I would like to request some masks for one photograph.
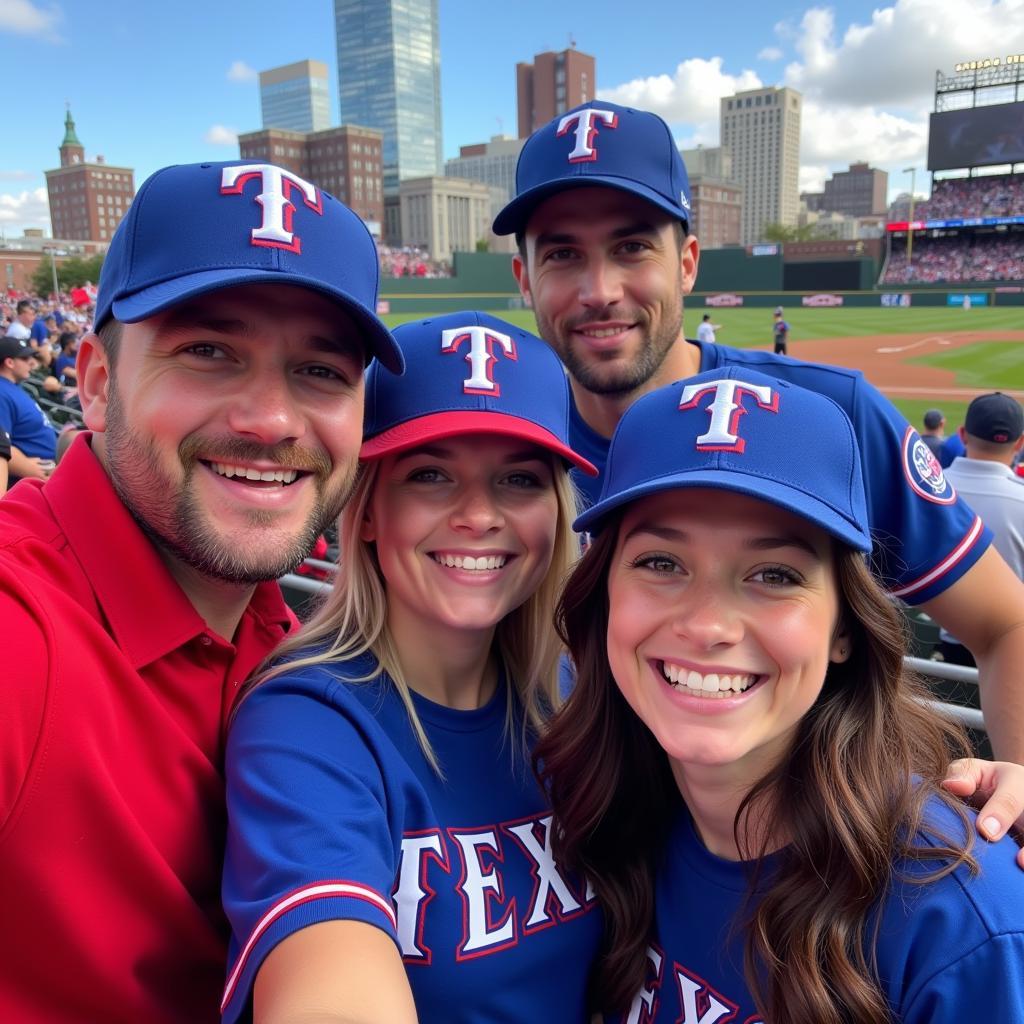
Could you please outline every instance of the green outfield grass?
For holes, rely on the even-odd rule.
[[[959,426],[963,423],[968,403],[959,401],[908,399],[893,397],[889,398],[903,416],[920,431],[923,426],[923,418],[926,411],[933,408],[938,408],[946,416],[946,426],[945,431],[947,436],[955,432]]]
[[[814,308],[784,307],[784,316],[791,328],[790,340],[803,340],[900,333],[941,333],[961,330],[998,331],[1024,329],[1024,307],[995,307],[975,308],[967,311],[954,307],[924,307],[900,309],[867,307]],[[693,337],[704,313],[710,313],[714,322],[722,325],[717,341],[737,347],[765,346],[771,344],[772,308],[735,308],[713,309],[690,307],[685,310],[684,320],[687,337]]]
[[[1024,330],[1024,307],[975,308],[966,312],[958,308],[924,307],[903,309],[857,308],[809,309],[797,306],[785,309],[785,316],[791,327],[791,340],[823,339],[882,334],[933,332],[937,334],[964,329],[988,331]],[[717,340],[736,347],[768,346],[771,342],[772,308],[744,308],[706,309],[694,306],[685,309],[684,320],[686,337],[693,338],[704,312],[711,313],[713,322],[723,325]],[[491,310],[497,316],[530,330],[536,330],[531,310]],[[418,318],[424,314],[410,313],[386,314],[383,318],[391,327]]]
[[[1024,390],[1024,343],[1016,344],[983,343],[972,344],[969,348],[959,348],[911,359],[910,361],[953,371],[956,375],[956,385],[964,387],[990,387],[1011,390]]]

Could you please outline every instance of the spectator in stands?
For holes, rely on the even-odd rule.
[[[966,454],[966,450],[958,431],[946,437],[941,446],[940,451],[938,456],[941,468],[946,469],[952,465],[953,461],[957,458]]]
[[[921,438],[934,455],[938,458],[944,438],[945,417],[939,409],[930,409],[924,414],[923,423],[924,428],[921,432]]]
[[[31,396],[20,387],[20,382],[27,379],[31,373],[32,349],[26,340],[10,337],[0,338],[0,429],[9,435],[11,443],[9,473],[11,481],[21,478],[47,479],[54,467],[56,450],[56,432],[44,412]]]
[[[15,318],[7,328],[7,336],[20,340],[28,341],[31,337],[32,326],[35,321],[35,309],[31,300],[27,299],[17,301]]]
[[[1024,445],[1024,411],[1016,400],[1005,394],[997,392],[976,397],[968,407],[964,425],[958,430],[967,454],[955,459],[946,473],[947,478],[981,517],[994,534],[994,545],[1019,578],[1024,579],[1024,481],[1013,472],[1013,463]],[[943,629],[934,659],[964,665],[975,665],[970,651]]]
[[[334,198],[289,174],[289,184],[307,195],[287,220],[279,170],[234,164],[179,164],[151,175],[116,231],[103,265],[94,332],[81,339],[79,388],[91,433],[78,438],[45,486],[22,482],[0,502],[0,622],[20,646],[3,670],[0,887],[7,941],[0,967],[0,1020],[217,1024],[228,938],[219,897],[225,823],[222,732],[240,684],[295,624],[275,580],[298,563],[318,534],[338,515],[354,480],[362,430],[364,364],[374,354],[397,370],[402,360],[376,310],[378,267],[372,238],[357,217]],[[221,187],[233,174],[237,190]]]
[[[50,344],[57,330],[56,319],[52,312],[45,312],[41,311],[34,321],[31,330],[31,342],[40,347]]]
[[[56,450],[56,461],[58,466],[69,449],[75,438],[84,429],[73,423],[67,423],[62,428],[58,436]]]
[[[76,362],[79,337],[74,331],[66,331],[61,333],[59,337],[60,353],[55,360],[54,369],[61,383],[67,386],[74,386],[77,382]]]

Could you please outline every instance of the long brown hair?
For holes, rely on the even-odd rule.
[[[754,900],[755,870],[745,918],[735,923],[745,933],[745,975],[760,1012],[775,1024],[877,1024],[890,1018],[872,958],[871,916],[892,881],[895,859],[935,860],[927,882],[966,864],[976,867],[968,852],[972,833],[962,808],[937,788],[950,758],[969,751],[963,731],[923,705],[925,690],[903,670],[905,635],[902,616],[873,579],[861,555],[837,545],[836,564],[843,619],[854,652],[848,662],[830,665],[820,696],[800,722],[789,754],[745,796],[733,827],[743,859],[758,861],[769,849],[770,835],[753,848],[741,841],[744,821],[776,821],[787,841],[767,894]],[[619,517],[604,528],[569,579],[558,608],[558,629],[576,664],[577,685],[535,750],[535,770],[550,792],[556,821],[555,853],[563,864],[587,874],[602,904],[606,921],[605,942],[590,979],[594,1008],[623,1013],[645,979],[647,946],[652,936],[656,867],[681,800],[664,751],[619,693],[607,662],[608,575],[618,536]],[[961,816],[963,835],[938,835],[924,820],[924,804],[932,796],[943,800]],[[925,833],[939,845],[917,845],[915,835]]]

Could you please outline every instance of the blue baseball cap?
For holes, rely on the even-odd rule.
[[[402,372],[401,354],[385,324],[376,316],[380,264],[373,240],[360,218],[334,197],[288,170],[267,163],[231,162],[174,165],[157,171],[144,182],[112,239],[103,264],[98,289],[94,328],[98,330],[111,317],[125,323],[139,322],[185,300],[225,287],[255,283],[291,284],[320,292],[337,302],[362,331],[368,350],[391,371]]]
[[[654,113],[594,100],[557,117],[529,137],[519,155],[516,174],[516,195],[496,216],[492,229],[499,236],[523,231],[536,205],[565,188],[592,185],[604,186],[628,192],[643,198],[688,225],[692,201],[686,168],[667,124]]]
[[[486,313],[467,311],[407,323],[395,328],[394,335],[406,362],[406,374],[401,378],[380,372],[376,364],[367,370],[362,457],[365,461],[406,450],[433,440],[487,432],[520,438],[554,452],[589,475],[597,476],[597,468],[571,448],[568,441],[570,394],[565,372],[555,353],[535,335]]]
[[[612,439],[600,497],[596,503],[575,520],[574,529],[597,531],[609,513],[648,494],[674,489],[700,487],[739,492],[786,509],[819,526],[852,548],[868,553],[872,548],[859,450],[852,426],[844,411],[828,397],[740,366],[706,372],[654,391],[635,402],[622,417]]]

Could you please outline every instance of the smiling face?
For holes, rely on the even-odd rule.
[[[733,492],[695,488],[663,492],[639,500],[624,514],[608,579],[610,614],[607,644],[609,663],[622,694],[671,759],[678,776],[692,766],[729,767],[730,777],[748,787],[762,777],[788,748],[797,725],[819,696],[830,660],[845,660],[847,645],[838,628],[840,606],[830,537],[825,532],[782,508]]]
[[[81,366],[88,426],[97,432],[93,447],[102,458],[121,499],[154,542],[173,557],[214,579],[244,584],[278,577],[300,562],[326,524],[336,518],[352,486],[361,436],[363,401],[363,343],[357,330],[337,305],[314,291],[279,284],[235,287],[207,294],[139,323],[124,325],[113,369],[94,340],[85,342]]]
[[[407,647],[411,638],[430,637],[436,645],[439,632],[481,633],[488,644],[495,625],[536,591],[550,567],[559,515],[551,458],[543,450],[520,440],[492,434],[465,438],[448,438],[381,459],[377,479],[361,530],[362,539],[375,545],[387,595],[389,628],[401,648]]]
[[[680,245],[678,224],[671,217],[637,196],[615,189],[595,186],[567,189],[542,202],[531,215],[524,237],[526,259],[515,257],[514,268],[521,291],[533,306],[541,336],[553,347],[573,377],[585,389],[596,394],[628,394],[661,383],[657,375],[674,343],[682,337],[683,295],[690,291],[696,274],[697,243],[690,235]]]

